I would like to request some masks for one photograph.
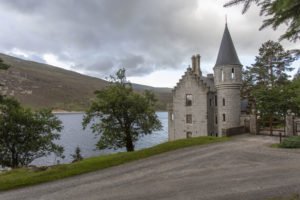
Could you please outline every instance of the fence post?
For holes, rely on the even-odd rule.
[[[282,132],[279,132],[280,143],[281,145],[282,139]]]
[[[250,120],[249,124],[250,128],[250,133],[256,135],[258,131],[257,128],[258,130],[257,125],[257,118],[255,109],[252,109],[252,113],[250,115]]]

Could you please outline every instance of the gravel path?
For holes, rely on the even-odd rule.
[[[211,199],[226,199],[230,200],[265,199],[276,196],[288,196],[295,193],[300,193],[300,150],[293,150],[270,148],[270,144],[277,142],[278,138],[263,136],[254,136],[244,135],[236,137],[231,141],[227,142],[183,149],[163,154],[146,159],[130,163],[100,171],[58,181],[12,191],[0,193],[0,200],[32,200],[53,200],[68,199],[77,200],[81,199],[88,200],[105,199],[109,200],[122,199],[135,200],[146,199]]]

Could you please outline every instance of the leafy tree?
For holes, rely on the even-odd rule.
[[[295,98],[296,94],[292,88],[286,72],[294,69],[290,66],[296,58],[292,52],[284,50],[280,43],[271,41],[266,41],[259,50],[259,55],[255,59],[255,63],[251,67],[247,67],[244,71],[244,81],[242,89],[242,93],[257,109],[262,120],[265,121],[265,120],[269,121],[270,132],[272,135],[273,129],[273,123],[274,119],[283,119],[286,113],[287,109],[296,109],[294,97]]]
[[[152,92],[147,91],[142,95],[134,92],[130,83],[126,81],[125,69],[120,69],[116,74],[116,76],[111,76],[110,86],[100,91],[96,91],[96,99],[93,101],[91,106],[84,117],[83,123],[84,129],[92,121],[92,131],[101,135],[101,136],[97,146],[99,149],[110,148],[119,148],[126,147],[127,151],[134,151],[134,145],[138,138],[146,134],[151,134],[152,131],[161,129],[161,124],[156,114],[154,108],[156,100]]]
[[[265,29],[264,28],[270,26],[275,30],[282,24],[288,25],[286,32],[278,38],[281,40],[285,39],[296,42],[300,37],[300,12],[299,14],[300,6],[300,0],[231,0],[224,5],[226,7],[241,4],[245,4],[242,11],[243,15],[250,7],[252,3],[253,3],[260,7],[260,15],[269,17],[263,20],[263,23],[259,30]]]
[[[28,165],[35,159],[49,154],[53,152],[58,156],[62,156],[63,148],[52,141],[57,140],[61,137],[57,132],[62,129],[61,122],[48,110],[43,110],[34,112],[29,109],[23,108],[16,100],[8,98],[1,97],[0,104],[0,128],[0,163],[2,166],[6,166],[14,168]]]
[[[291,89],[295,92],[295,97],[294,95],[293,100],[296,104],[297,106],[298,104],[298,109],[291,109],[291,110],[299,115],[300,113],[300,77],[297,78],[296,78],[292,81],[291,85]]]
[[[289,81],[282,85],[277,85],[273,87],[260,87],[256,88],[253,92],[256,102],[256,106],[263,124],[267,122],[270,128],[270,133],[272,136],[273,130],[273,125],[275,119],[278,123],[281,121],[285,121],[285,117],[288,110],[292,110],[294,112],[299,112],[299,105],[297,101],[297,96],[300,96],[297,94],[296,87]]]

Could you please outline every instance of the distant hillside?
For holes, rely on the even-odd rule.
[[[107,81],[100,79],[91,77],[49,65],[39,63],[30,61],[24,60],[3,54],[0,54],[0,57],[3,61],[12,66],[6,71],[1,71],[0,76],[1,92],[7,94],[5,95],[13,96],[17,99],[24,105],[33,108],[38,108],[45,107],[54,109],[73,110],[75,111],[80,110],[85,110],[94,96],[94,91],[103,89],[108,83]],[[134,89],[139,92],[140,92],[146,89],[154,91],[159,101],[157,109],[165,111],[167,103],[171,102],[171,88],[158,88],[134,84],[133,85]]]

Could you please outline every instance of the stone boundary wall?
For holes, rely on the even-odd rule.
[[[291,136],[300,135],[300,118],[294,115],[296,114],[292,113],[289,109],[286,116],[286,134],[287,136]]]
[[[245,133],[245,128],[244,126],[240,126],[238,127],[229,128],[225,129],[222,129],[222,136],[229,136],[227,137],[238,135]]]

